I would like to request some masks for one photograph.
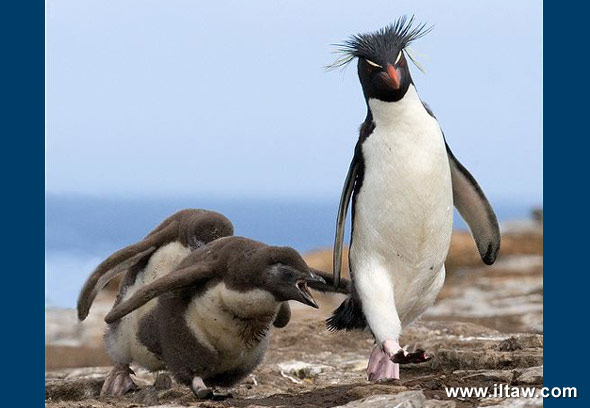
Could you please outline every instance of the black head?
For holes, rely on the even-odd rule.
[[[264,257],[267,259],[267,266],[262,272],[260,279],[260,284],[262,288],[267,290],[273,294],[278,301],[283,301],[294,300],[313,307],[318,308],[317,304],[312,296],[307,284],[310,283],[325,283],[324,279],[315,273],[313,269],[308,266],[296,250],[288,247],[274,247],[270,246],[265,249]]]
[[[355,35],[338,47],[338,51],[344,55],[329,67],[333,68],[345,66],[355,58],[358,58],[358,74],[366,100],[373,98],[389,102],[401,100],[412,83],[411,76],[406,55],[411,58],[405,49],[409,44],[428,33],[433,27],[426,28],[425,24],[419,24],[414,27],[414,17],[407,19],[404,15],[394,23],[375,32]]]

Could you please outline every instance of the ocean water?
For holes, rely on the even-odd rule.
[[[232,220],[236,235],[246,236],[273,245],[288,245],[302,252],[332,246],[338,198],[308,201],[219,199],[186,197],[128,199],[46,194],[46,221],[45,302],[47,307],[74,307],[79,290],[87,277],[100,261],[116,250],[139,240],[164,219],[176,211],[185,208],[201,208],[219,211]],[[494,207],[501,222],[529,217],[531,205],[495,203]],[[466,228],[460,218],[455,215],[455,228]]]

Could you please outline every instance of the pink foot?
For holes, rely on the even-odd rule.
[[[410,353],[403,349],[395,340],[388,339],[383,342],[381,346],[376,345],[371,354],[367,370],[367,375],[369,380],[375,382],[388,379],[399,379],[399,364],[418,363],[424,362],[430,360],[431,356],[427,354],[424,350],[420,349]]]
[[[380,345],[376,345],[371,354],[367,370],[367,376],[369,381],[376,382],[391,379],[399,379],[399,365],[391,361],[391,357],[384,350]]]

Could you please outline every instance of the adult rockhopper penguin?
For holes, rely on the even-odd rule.
[[[339,208],[334,254],[334,283],[339,283],[345,218],[349,202],[352,197],[352,231],[349,257],[352,281],[352,293],[326,322],[331,330],[371,329],[377,343],[370,357],[367,372],[370,381],[399,377],[399,363],[426,361],[429,357],[421,350],[409,354],[397,343],[402,329],[416,319],[433,303],[443,284],[445,276],[444,264],[450,244],[454,204],[469,226],[483,261],[491,265],[496,259],[500,245],[499,227],[492,208],[475,179],[458,161],[450,151],[437,120],[418,95],[409,70],[407,45],[430,31],[424,24],[414,25],[414,19],[402,17],[393,24],[372,33],[355,35],[341,45],[342,57],[333,64],[338,68],[358,58],[358,72],[367,106],[367,111],[346,179]]]

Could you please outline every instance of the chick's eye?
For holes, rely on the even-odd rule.
[[[370,60],[366,59],[364,60],[370,65],[377,68],[381,68],[383,67]]]
[[[290,279],[294,277],[294,271],[290,268],[285,268],[284,267],[283,272],[284,277]]]

